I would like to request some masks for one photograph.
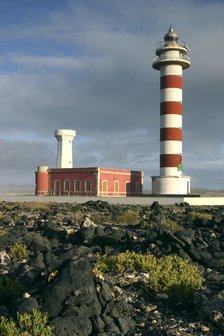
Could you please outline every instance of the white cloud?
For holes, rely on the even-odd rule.
[[[22,56],[12,56],[12,61],[13,61],[18,65],[23,67],[24,68],[29,68],[33,69],[44,70],[46,71],[46,68],[53,68],[57,69],[57,68],[65,70],[78,70],[82,68],[85,64],[85,60],[72,58],[73,57],[65,57],[43,56],[39,56],[24,55]]]
[[[205,1],[187,1],[117,0],[98,0],[84,1],[70,0],[61,5],[47,11],[40,17],[33,12],[31,17],[23,16],[18,23],[9,22],[0,29],[0,39],[5,43],[0,60],[0,98],[1,102],[0,117],[0,131],[3,139],[23,141],[33,150],[32,163],[45,164],[45,158],[31,140],[40,143],[48,142],[50,146],[55,146],[53,131],[58,128],[73,128],[77,130],[77,139],[75,143],[76,163],[80,165],[114,165],[122,168],[143,169],[148,180],[149,176],[159,174],[159,73],[151,69],[151,60],[155,51],[155,44],[161,40],[171,22],[181,38],[189,44],[192,67],[184,73],[184,161],[185,173],[192,176],[197,186],[216,185],[223,184],[221,170],[224,163],[220,146],[223,142],[222,83],[224,75],[221,59],[224,49],[222,41],[224,24],[222,15],[224,8],[223,2]],[[16,152],[10,151],[11,162],[4,154],[0,168],[11,165],[14,157],[14,167],[19,169]],[[220,174],[219,184],[213,175]],[[24,151],[23,162],[29,161]],[[8,149],[8,144],[2,144]],[[19,178],[15,173],[15,180]]]

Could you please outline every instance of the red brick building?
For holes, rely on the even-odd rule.
[[[38,166],[36,173],[36,195],[43,196],[43,195],[66,196],[122,196],[141,196],[143,189],[143,172],[129,170],[97,167],[85,168],[49,168],[46,166]]]

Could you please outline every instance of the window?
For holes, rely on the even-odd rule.
[[[107,192],[107,183],[108,185],[107,180],[103,180],[102,185],[102,190],[103,192]]]
[[[130,182],[126,182],[126,193],[130,193]]]
[[[64,191],[69,192],[70,190],[70,181],[69,180],[65,180],[64,183]]]
[[[80,190],[80,181],[79,180],[75,180],[74,183],[74,190],[77,192],[81,191]]]
[[[135,188],[136,193],[140,193],[140,184],[141,183],[137,182],[136,181]]]
[[[89,180],[88,179],[85,183],[85,190],[86,192],[90,192],[91,190],[91,181]]]
[[[53,192],[55,196],[59,196],[60,194],[60,181],[58,180],[54,180],[54,192]]]
[[[119,181],[114,181],[114,192],[118,193],[119,191]]]

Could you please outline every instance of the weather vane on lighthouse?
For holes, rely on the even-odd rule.
[[[152,176],[152,193],[155,195],[169,194],[170,195],[185,195],[190,193],[190,177],[181,175],[183,167],[182,164],[182,70],[191,67],[190,59],[187,55],[189,48],[184,42],[180,42],[176,33],[172,27],[172,24],[164,37],[164,41],[157,44],[156,47],[156,55],[153,59],[152,66],[155,70],[160,70],[160,176]]]

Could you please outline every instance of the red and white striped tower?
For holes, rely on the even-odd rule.
[[[185,43],[178,40],[178,37],[171,26],[168,32],[164,37],[164,41],[157,44],[156,47],[156,55],[153,59],[152,66],[155,70],[160,70],[160,176],[152,176],[152,193],[158,195],[163,194],[178,195],[182,194],[183,195],[190,193],[190,176],[182,176],[182,69],[187,69],[190,65],[190,58],[186,55],[189,49]]]

